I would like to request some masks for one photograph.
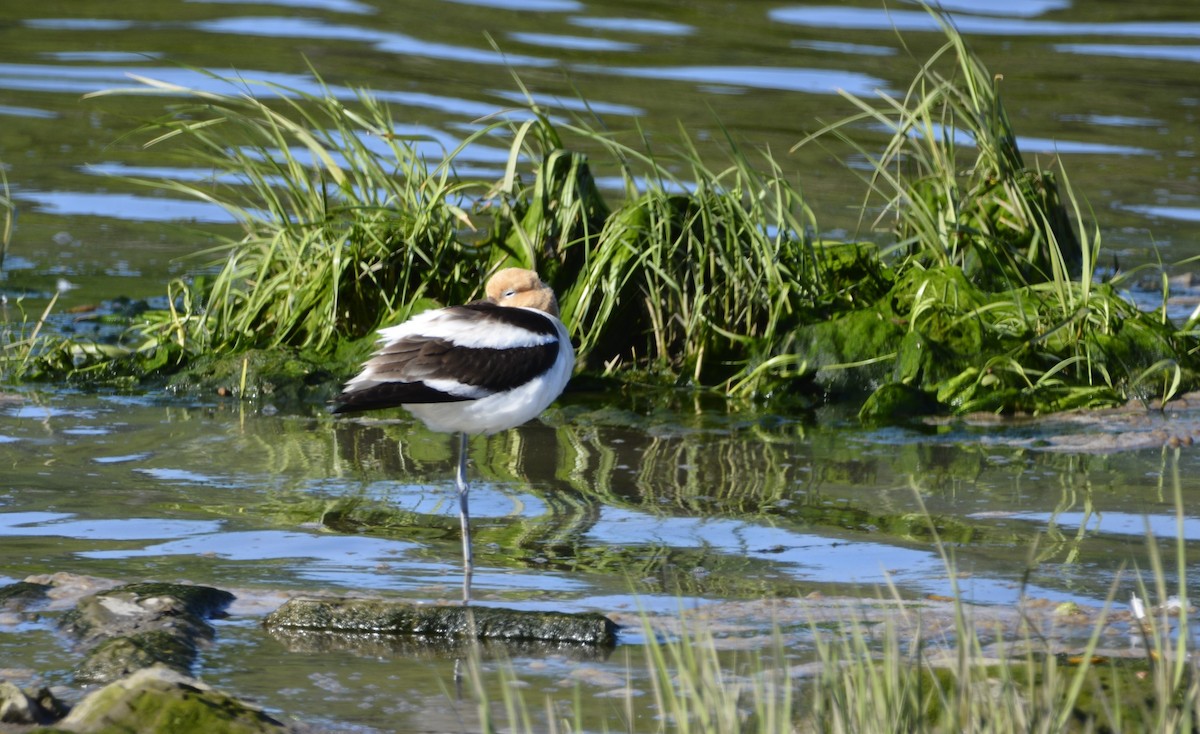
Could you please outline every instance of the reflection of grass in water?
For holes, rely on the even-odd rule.
[[[687,415],[661,409],[650,426],[632,412],[604,411],[602,426],[587,413],[566,408],[572,418],[560,425],[531,427],[474,441],[474,475],[516,502],[508,516],[474,518],[482,556],[489,565],[598,575],[632,580],[641,591],[746,598],[802,594],[813,588],[790,577],[767,550],[748,559],[734,548],[705,546],[704,520],[746,527],[781,527],[797,534],[835,534],[877,542],[927,546],[931,541],[927,517],[888,499],[873,486],[892,481],[875,473],[886,464],[927,477],[934,475],[919,447],[905,447],[873,468],[854,448],[823,438],[814,459],[797,445],[798,438],[790,426],[774,430],[754,424],[733,430],[696,421]],[[383,422],[337,421],[330,432],[307,420],[272,422],[266,433],[245,432],[241,438],[273,477],[293,476],[253,506],[240,496],[235,507],[207,507],[207,511],[243,514],[248,510],[277,526],[315,525],[342,532],[453,543],[459,531],[454,517],[441,511],[452,505],[448,467],[454,462],[449,439],[417,428],[409,418]],[[623,508],[646,519],[695,518],[695,547],[679,547],[654,537],[595,537],[591,532],[606,508]],[[1011,527],[938,514],[934,521],[946,541],[1007,548],[1020,543],[1024,533]],[[415,511],[395,492],[429,492],[448,504]],[[979,471],[978,461],[948,462],[941,470],[968,480]],[[825,483],[843,491],[827,498],[819,490]],[[846,494],[848,487],[871,492],[862,500]],[[522,496],[537,498],[539,505],[522,505]],[[313,483],[311,477],[334,477]]]
[[[917,509],[910,486],[930,502],[934,522],[943,541],[963,545],[973,570],[1010,575],[1002,558],[1024,557],[1020,549],[1040,535],[1034,564],[1081,563],[1080,569],[1053,584],[1084,584],[1094,591],[1096,577],[1087,564],[1120,551],[1124,541],[1079,530],[988,516],[963,516],[963,501],[973,510],[1008,509],[1016,493],[1040,495],[1046,481],[1062,512],[1086,508],[1097,491],[1101,502],[1122,488],[1111,485],[1111,458],[1037,452],[1016,448],[930,443],[874,444],[869,437],[771,420],[770,414],[717,416],[653,391],[627,398],[577,396],[546,416],[551,425],[531,425],[510,434],[474,439],[472,473],[514,505],[505,517],[476,517],[482,552],[492,567],[549,569],[556,572],[595,574],[603,584],[629,577],[644,593],[717,594],[740,598],[802,594],[812,587],[795,581],[764,542],[748,546],[763,552],[747,560],[734,548],[705,546],[705,521],[785,531],[801,539],[808,534],[928,551],[933,548],[928,518]],[[236,420],[236,411],[225,430],[251,476],[263,476],[262,492],[238,492],[223,503],[213,494],[193,501],[196,511],[262,519],[274,527],[321,526],[339,531],[418,540],[436,551],[457,539],[450,484],[453,455],[449,438],[429,433],[400,413],[380,421],[332,421],[326,417]],[[591,531],[607,509],[635,512],[637,523],[688,517],[699,522],[681,524],[695,539],[681,541],[631,536],[596,537]],[[203,421],[206,410],[170,408],[171,421]],[[420,511],[395,492],[426,492]],[[231,400],[225,408],[240,412],[246,405]],[[445,498],[443,508],[427,504]],[[779,553],[796,550],[780,544]]]
[[[11,198],[7,175],[7,168],[0,162],[0,204],[0,212],[4,218],[0,226],[0,271],[2,271],[5,259],[10,245],[15,213],[15,207]]]
[[[1040,615],[1032,604],[1017,611],[1015,625],[1007,629],[956,596],[941,634],[926,633],[920,604],[890,605],[897,615],[888,619],[864,600],[858,612],[846,606],[839,621],[812,616],[810,651],[787,647],[781,635],[749,652],[729,652],[729,645],[704,624],[685,624],[664,638],[644,616],[646,672],[629,671],[625,688],[615,690],[616,700],[594,698],[579,686],[571,700],[556,701],[551,693],[528,697],[512,667],[488,674],[473,660],[471,679],[486,731],[564,731],[605,730],[676,732],[928,732],[1194,731],[1200,723],[1200,676],[1196,668],[1188,611],[1172,619],[1165,604],[1139,622],[1112,608],[1119,580],[1113,586],[1104,608],[1085,620],[1087,636],[1068,636],[1080,611],[1070,603]],[[1151,590],[1138,577],[1139,598],[1167,599],[1172,584],[1187,610],[1186,543],[1182,539],[1183,503],[1177,475],[1173,486],[1181,539],[1175,545],[1173,580],[1153,539],[1147,545]],[[953,559],[943,555],[951,580],[955,577]],[[1141,650],[1129,654],[1127,639]]]

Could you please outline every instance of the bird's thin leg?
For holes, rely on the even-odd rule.
[[[464,432],[459,434],[459,460],[456,475],[456,485],[459,497],[462,542],[463,550],[463,605],[467,606],[470,602],[470,592],[473,568],[473,559],[469,518],[468,497],[469,489],[466,478],[468,455],[468,435]]]

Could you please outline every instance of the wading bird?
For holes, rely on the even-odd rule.
[[[486,284],[486,299],[463,305],[427,311],[401,324],[380,330],[379,347],[335,400],[334,412],[345,413],[403,406],[433,431],[458,434],[458,464],[455,481],[459,500],[464,565],[463,604],[469,604],[472,569],[467,473],[469,435],[491,434],[521,425],[540,414],[562,392],[572,373],[575,354],[559,316],[555,294],[533,271],[509,267],[496,273]]]

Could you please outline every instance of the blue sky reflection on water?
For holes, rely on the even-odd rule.
[[[191,520],[177,520],[149,517],[111,518],[78,518],[70,513],[36,512],[9,512],[0,514],[0,537],[60,537],[84,540],[97,540],[116,541],[170,538],[211,533],[221,529],[221,521]]]
[[[1084,525],[1089,532],[1128,536],[1141,538],[1150,535],[1161,540],[1176,540],[1181,537],[1187,541],[1200,541],[1200,518],[1187,516],[1180,519],[1170,514],[1135,514],[1124,512],[1100,512],[1088,513],[1070,511],[1059,513],[1020,512],[1004,513],[1003,517],[1067,529],[1074,529]]]
[[[980,36],[1088,36],[1092,35],[1181,39],[1200,38],[1200,23],[1163,21],[1086,23],[1037,20],[960,13],[954,16],[955,25],[961,33]],[[912,32],[936,32],[940,29],[937,20],[924,10],[904,10],[865,8],[795,6],[770,10],[769,17],[776,22],[825,28]]]
[[[953,593],[942,558],[937,553],[862,539],[848,540],[834,536],[800,533],[783,528],[730,519],[685,517],[663,517],[607,506],[587,535],[591,542],[685,548],[702,548],[731,555],[756,558],[783,569],[796,580],[824,584],[854,584],[883,591],[893,582],[908,589],[946,596]],[[960,582],[964,598],[977,603],[1015,603],[1021,594],[1064,600],[1079,597],[1033,583],[1021,590],[1007,580],[981,577]]]

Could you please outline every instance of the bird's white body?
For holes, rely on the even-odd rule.
[[[524,424],[541,414],[561,393],[572,375],[575,359],[565,327],[556,317],[530,308],[524,308],[554,322],[559,346],[558,356],[549,370],[509,390],[481,395],[478,388],[452,379],[426,379],[426,384],[439,390],[472,398],[458,402],[422,403],[401,403],[402,407],[409,411],[433,431],[452,433],[491,434]],[[381,344],[418,334],[449,339],[461,347],[502,350],[545,344],[548,338],[513,327],[501,327],[446,319],[444,311],[433,311],[418,316],[403,324],[380,331]]]

